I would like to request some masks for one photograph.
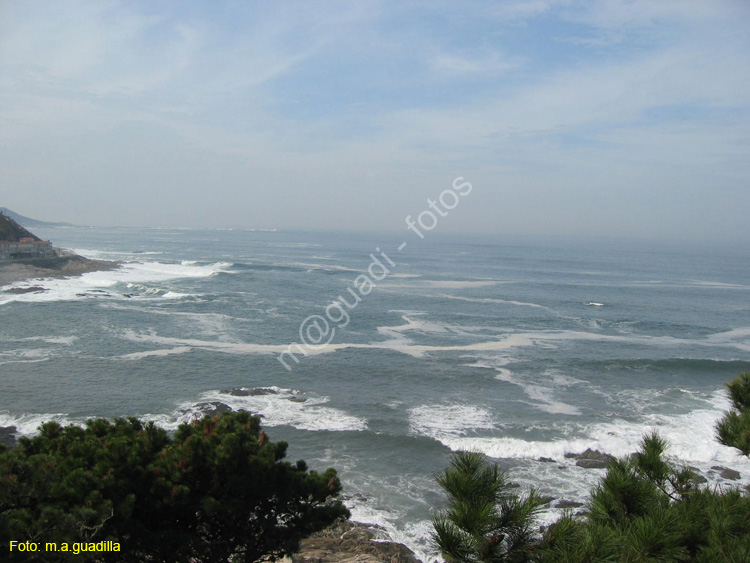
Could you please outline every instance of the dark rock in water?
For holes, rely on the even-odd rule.
[[[516,482],[511,482],[507,483],[507,485],[508,488],[519,488],[522,486],[518,483]]]
[[[111,296],[108,292],[100,290],[91,290],[84,293],[77,293],[76,296],[79,297],[96,297]]]
[[[404,545],[388,541],[383,529],[375,526],[346,521],[340,521],[332,526],[314,534],[301,542],[299,552],[294,555],[292,560],[296,563],[420,563],[413,552]]]
[[[719,474],[722,479],[731,480],[736,480],[740,479],[741,475],[738,471],[728,468],[723,468]]]
[[[260,396],[274,394],[278,394],[278,392],[272,389],[268,388],[255,388],[250,391],[250,395],[255,396]]]
[[[39,293],[47,292],[48,290],[40,286],[30,286],[28,287],[18,287],[7,289],[6,293],[16,294]]]
[[[567,500],[560,500],[553,506],[556,508],[575,508],[583,506],[585,504],[580,502]]]
[[[287,399],[292,402],[301,403],[305,402],[307,399],[301,396],[297,395],[290,397]]]
[[[368,501],[367,497],[362,494],[357,492],[350,495],[342,495],[343,500],[350,500],[364,502]]]
[[[609,462],[615,458],[609,454],[603,453],[596,450],[591,450],[590,448],[579,454],[575,454],[569,453],[564,455],[567,458],[573,458],[578,460],[576,464],[577,466],[585,468],[606,468]]]
[[[549,496],[542,496],[541,499],[543,505],[549,505],[552,501],[556,500],[555,497]]]
[[[697,484],[702,484],[708,482],[707,478],[700,474],[697,469],[693,470],[692,468],[687,468],[691,470],[691,477],[693,482]]]
[[[17,431],[16,426],[11,426],[7,427],[0,427],[0,444],[9,448],[13,448],[16,446],[17,442],[15,435]]]
[[[234,396],[242,397],[251,395],[251,391],[247,389],[241,388],[235,388],[233,389],[221,390],[220,393],[229,395]]]
[[[576,466],[589,469],[594,468],[599,469],[608,467],[608,461],[604,460],[592,459],[581,459],[576,462]]]
[[[587,448],[584,452],[579,454],[569,453],[565,454],[565,458],[586,459],[596,459],[611,460],[615,458],[612,455]]]
[[[195,406],[200,411],[205,415],[213,416],[225,412],[231,412],[233,409],[229,406],[223,403],[216,401],[211,401],[213,402],[200,403]]]
[[[550,463],[554,463],[555,461],[554,459],[547,457],[540,457],[536,460],[540,462]]]

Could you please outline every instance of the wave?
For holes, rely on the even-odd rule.
[[[363,418],[351,415],[339,409],[325,406],[329,401],[329,397],[303,393],[296,390],[276,387],[250,389],[244,388],[228,390],[217,390],[203,393],[197,402],[185,403],[170,415],[144,415],[144,419],[153,421],[166,429],[175,430],[180,424],[200,418],[206,414],[206,406],[213,409],[218,405],[225,405],[233,410],[244,410],[263,417],[263,427],[290,426],[300,430],[315,431],[362,431],[367,429],[367,421]]]
[[[601,423],[575,425],[567,438],[537,441],[505,436],[467,436],[451,429],[447,430],[424,423],[414,425],[421,435],[436,439],[454,451],[465,450],[476,450],[498,459],[535,460],[543,456],[566,466],[574,466],[575,460],[568,459],[564,455],[580,453],[589,448],[620,457],[628,456],[639,448],[639,444],[645,434],[656,430],[669,444],[667,454],[677,460],[693,465],[708,473],[715,464],[727,464],[741,471],[746,481],[750,479],[750,459],[740,456],[736,449],[721,445],[715,439],[715,425],[730,405],[723,390],[714,393],[704,401],[704,406],[684,414],[671,415],[651,413],[639,416],[637,420],[619,419]]]
[[[185,278],[206,278],[228,270],[234,264],[227,262],[219,262],[205,265],[152,262],[129,262],[114,270],[91,272],[69,278],[43,278],[14,283],[4,287],[5,290],[15,288],[41,288],[35,292],[16,294],[0,293],[0,305],[15,302],[38,302],[71,301],[94,298],[121,299],[144,297],[153,297],[165,299],[180,299],[188,297],[198,297],[198,294],[187,294],[164,288],[147,286],[151,284]]]
[[[476,430],[491,430],[496,428],[496,424],[492,415],[488,409],[476,405],[458,404],[430,404],[415,407],[409,410],[409,418],[410,432],[415,435],[422,435],[438,439],[444,436],[462,436]]]

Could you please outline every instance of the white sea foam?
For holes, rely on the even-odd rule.
[[[547,307],[539,304],[514,300],[508,300],[493,298],[471,298],[446,294],[439,294],[434,297],[437,297],[446,299],[459,300],[469,302],[484,303],[521,306],[528,307],[546,309],[550,309]]]
[[[440,440],[446,436],[463,436],[473,430],[486,430],[495,428],[495,423],[491,412],[487,409],[476,405],[458,404],[429,404],[412,408],[409,412],[409,418],[410,430],[412,434],[426,436]]]
[[[509,362],[509,358],[497,357],[487,357],[484,361],[480,361],[470,364],[464,364],[468,367],[474,367],[494,370],[496,374],[495,379],[515,385],[521,388],[529,398],[528,404],[543,411],[553,414],[579,415],[580,411],[576,406],[565,403],[554,398],[554,388],[566,387],[583,383],[583,381],[556,373],[550,374],[542,374],[533,378],[517,376],[509,369],[505,367]],[[546,378],[545,385],[538,380],[542,377]]]
[[[131,289],[142,289],[144,296],[168,299],[180,299],[190,295],[156,287],[143,285],[183,278],[202,278],[214,275],[231,267],[232,263],[222,262],[206,265],[189,265],[154,262],[129,262],[114,270],[90,272],[75,277],[51,279],[47,278],[28,280],[11,284],[1,289],[41,286],[45,291],[37,293],[14,294],[0,293],[0,305],[11,302],[41,302],[64,301],[92,298],[125,299],[124,295],[112,288],[119,283]],[[128,295],[130,298],[139,296]]]
[[[420,434],[431,436],[453,450],[472,450],[481,451],[491,457],[503,459],[535,460],[541,457],[550,458],[567,467],[575,465],[575,460],[565,458],[565,454],[581,453],[587,449],[596,450],[620,457],[627,456],[638,449],[644,435],[655,430],[669,443],[667,454],[677,461],[695,466],[711,477],[712,467],[717,465],[733,467],[742,473],[742,483],[750,482],[750,460],[740,455],[736,449],[721,445],[715,439],[715,424],[729,406],[724,391],[719,391],[706,400],[706,408],[700,408],[681,415],[647,414],[639,420],[614,420],[604,423],[577,426],[571,437],[554,440],[536,441],[504,436],[466,436],[454,431],[447,431],[438,427],[438,431],[427,423],[421,422],[416,428]],[[542,464],[540,470],[546,467]]]
[[[652,337],[626,334],[612,335],[582,331],[562,330],[538,331],[521,331],[504,334],[499,339],[487,340],[465,344],[453,344],[432,345],[416,344],[405,335],[411,331],[433,334],[439,333],[478,338],[476,334],[461,327],[457,327],[404,316],[406,323],[402,325],[381,327],[377,329],[380,334],[387,337],[385,341],[366,343],[350,343],[333,341],[329,344],[303,348],[291,348],[298,357],[326,354],[349,349],[377,349],[394,351],[418,358],[435,352],[495,352],[530,346],[553,348],[565,341],[613,342],[633,344],[650,347],[685,348],[701,346],[718,346],[738,349],[746,351],[750,350],[750,343],[745,336],[748,329],[744,329],[711,335],[704,338],[683,339],[669,336]],[[291,343],[269,344],[204,340],[193,338],[162,337],[152,332],[138,332],[127,330],[122,333],[124,338],[138,342],[147,342],[176,347],[187,346],[211,351],[235,354],[281,354],[289,351]],[[564,412],[557,410],[549,412]]]
[[[708,288],[729,289],[750,289],[750,286],[746,285],[730,283],[725,283],[713,281],[694,280],[690,280],[690,283],[694,285]]]
[[[363,418],[351,415],[341,410],[324,405],[330,401],[329,397],[304,394],[295,390],[276,387],[263,388],[260,394],[249,394],[244,396],[220,391],[212,391],[202,394],[197,402],[183,403],[172,415],[145,415],[145,419],[152,420],[162,427],[174,430],[181,424],[202,417],[204,412],[200,407],[201,403],[215,402],[224,404],[235,410],[246,410],[263,417],[263,427],[288,426],[307,431],[361,431],[367,429],[367,421]]]
[[[342,410],[327,405],[330,401],[329,397],[303,393],[297,390],[274,387],[268,387],[255,391],[261,393],[242,396],[217,390],[204,393],[196,401],[186,402],[178,406],[171,414],[146,414],[137,416],[146,421],[153,421],[159,426],[168,430],[176,430],[179,425],[201,418],[206,412],[200,406],[213,402],[222,403],[234,410],[246,410],[263,417],[262,423],[264,427],[289,426],[302,430],[313,431],[362,431],[367,429],[367,421],[360,417],[349,414]],[[44,422],[54,421],[63,425],[72,424],[82,425],[88,417],[71,417],[63,413],[41,414],[29,413],[12,416],[8,411],[0,411],[0,426],[16,426],[19,435],[36,435],[38,426]]]
[[[40,425],[47,422],[56,422],[64,426],[70,424],[82,424],[85,419],[76,419],[62,413],[52,413],[46,414],[32,413],[28,413],[17,415],[12,415],[7,411],[0,411],[0,427],[16,426],[18,436],[32,436],[37,434]]]
[[[35,336],[31,337],[27,337],[15,339],[8,339],[10,340],[19,342],[36,341],[41,341],[47,343],[53,344],[57,344],[70,345],[79,340],[78,336]]]
[[[352,521],[375,525],[386,531],[382,536],[376,536],[375,541],[393,541],[407,546],[415,553],[418,559],[424,562],[437,561],[438,554],[431,547],[432,534],[434,530],[430,521],[424,520],[410,523],[403,527],[397,526],[394,522],[400,515],[390,511],[373,507],[371,502],[353,499],[345,503],[350,512]]]
[[[361,269],[351,268],[333,264],[311,263],[295,262],[290,264],[293,266],[304,267],[309,272],[317,271],[332,272],[347,272],[362,273],[366,270]]]
[[[48,360],[51,353],[49,349],[44,348],[42,349],[17,349],[0,352],[0,365],[19,363],[33,363],[42,362]]]
[[[176,347],[168,349],[163,349],[132,353],[119,356],[120,359],[131,360],[138,360],[150,357],[164,357],[166,356],[183,354],[192,351],[191,347],[184,346],[182,347]]]
[[[204,394],[203,399],[220,401],[226,403],[234,409],[244,409],[264,416],[264,425],[269,426],[289,425],[302,430],[319,431],[323,430],[336,431],[361,431],[367,428],[366,419],[348,414],[341,410],[323,405],[330,401],[329,397],[304,394],[295,390],[276,387],[270,387],[271,393],[262,395],[238,397],[217,391]]]

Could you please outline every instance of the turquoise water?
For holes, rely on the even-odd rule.
[[[726,406],[721,385],[750,366],[750,253],[742,248],[639,242],[428,236],[424,240],[398,235],[269,232],[55,228],[36,233],[92,258],[124,261],[122,269],[65,280],[44,280],[14,284],[44,286],[45,293],[15,295],[0,292],[0,426],[13,425],[30,434],[41,420],[80,421],[91,416],[140,415],[171,428],[201,413],[201,403],[216,402],[262,414],[270,438],[290,441],[290,459],[304,458],[312,468],[337,467],[350,505],[357,519],[379,523],[427,559],[434,555],[428,543],[430,510],[443,501],[432,477],[445,466],[452,450],[472,447],[495,457],[523,487],[533,484],[559,499],[581,500],[602,471],[578,468],[563,454],[593,448],[622,456],[634,450],[643,432],[654,427],[673,443],[672,454],[704,470],[721,463],[739,469],[747,483],[750,465],[714,441],[712,425]],[[328,321],[327,346],[309,348],[288,371],[277,358],[291,342],[301,343],[300,324],[312,314]],[[395,263],[388,275],[365,296],[356,280],[382,251]],[[361,297],[346,323],[325,307],[340,295],[352,302],[350,288]],[[555,518],[553,508],[543,518]]]

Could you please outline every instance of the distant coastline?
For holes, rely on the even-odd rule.
[[[51,224],[33,220],[17,214],[6,208],[0,208],[0,270],[0,286],[30,279],[74,276],[93,271],[109,270],[119,267],[119,263],[85,258],[70,251],[53,247],[50,241],[44,241],[28,230],[18,221],[21,220],[28,224],[47,225]],[[17,292],[32,292],[35,288],[12,288],[5,291]]]

